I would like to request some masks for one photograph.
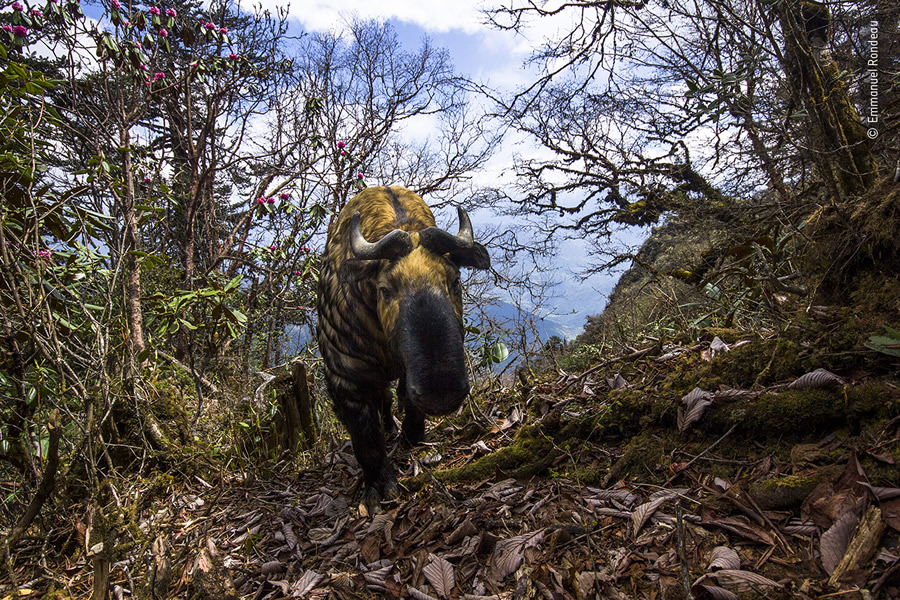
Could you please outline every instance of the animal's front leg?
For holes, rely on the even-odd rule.
[[[397,433],[397,426],[394,420],[392,412],[393,396],[391,389],[387,388],[382,391],[381,396],[380,407],[381,415],[384,431],[387,436],[391,436]]]
[[[398,388],[398,401],[404,412],[404,417],[402,423],[401,434],[405,441],[411,445],[419,444],[425,440],[425,414],[420,410],[409,400],[405,384],[405,379],[401,379]]]
[[[381,501],[393,499],[400,496],[396,476],[387,455],[381,419],[381,395],[376,393],[370,402],[350,402],[338,415],[349,431],[355,456],[362,470],[365,486],[363,501],[370,515],[379,514]]]

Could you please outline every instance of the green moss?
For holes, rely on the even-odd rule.
[[[478,481],[490,478],[498,472],[514,477],[529,477],[545,473],[561,453],[548,438],[540,433],[539,428],[532,426],[520,429],[513,444],[491,453],[463,466],[434,472],[434,477],[446,483],[454,483],[462,481]],[[429,481],[432,475],[424,474],[417,477],[404,480],[404,486],[413,491],[418,490]]]
[[[564,476],[568,479],[572,480],[582,485],[600,485],[609,471],[609,465],[600,465],[602,466],[578,467],[565,473]]]
[[[667,478],[666,466],[669,462],[667,448],[671,448],[671,443],[665,439],[664,435],[648,431],[632,437],[622,449],[622,453],[620,457],[610,469],[606,480],[632,479],[647,483],[662,484]]]
[[[733,344],[742,339],[747,339],[749,332],[742,330],[733,328],[713,327],[705,327],[699,330],[699,339],[705,341],[711,341],[716,337],[718,337],[727,344]]]
[[[798,510],[802,503],[819,483],[835,480],[843,470],[842,466],[832,465],[805,475],[791,475],[763,480],[752,483],[749,487],[749,492],[758,505],[765,510]]]

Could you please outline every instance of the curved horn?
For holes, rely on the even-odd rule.
[[[350,228],[350,247],[353,254],[356,258],[368,260],[397,258],[409,253],[412,249],[412,243],[408,232],[398,229],[393,230],[378,241],[373,243],[366,240],[361,231],[361,214],[357,211],[351,219]]]
[[[460,206],[457,207],[460,225],[457,237],[461,240],[468,246],[474,245],[474,238],[473,227],[466,211]]]
[[[456,236],[452,234],[433,226],[419,232],[420,245],[437,254],[448,254],[451,261],[460,266],[482,269],[490,268],[490,259],[486,250],[482,245],[475,242],[471,222],[465,210],[458,206],[458,212],[460,224],[459,231]]]

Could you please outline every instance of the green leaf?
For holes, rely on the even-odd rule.
[[[179,319],[180,323],[184,326],[189,330],[194,331],[198,329],[199,327],[188,321],[184,319]]]
[[[868,348],[877,352],[891,356],[900,357],[900,331],[889,327],[884,327],[890,336],[871,336],[864,345]]]
[[[234,323],[242,325],[247,322],[247,316],[240,311],[236,309],[229,308],[225,307],[225,314],[228,319]]]
[[[492,360],[496,363],[500,363],[504,361],[509,355],[509,351],[506,345],[502,342],[497,341],[492,347],[491,350],[491,356]]]

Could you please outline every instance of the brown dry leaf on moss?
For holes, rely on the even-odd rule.
[[[703,390],[699,388],[694,388],[691,392],[684,396],[681,400],[685,405],[683,409],[679,405],[678,412],[678,429],[681,434],[693,423],[699,420],[712,402],[712,393]]]
[[[788,385],[788,388],[797,390],[812,389],[827,387],[831,385],[843,385],[846,383],[844,379],[823,368],[819,368],[814,371],[804,374]]]

